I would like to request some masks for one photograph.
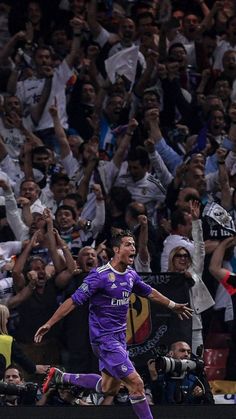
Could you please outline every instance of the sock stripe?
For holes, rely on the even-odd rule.
[[[96,385],[96,389],[95,387],[96,391],[97,392],[99,392],[97,393],[102,392],[102,388],[101,384],[102,380],[102,376],[98,381]]]
[[[143,396],[139,396],[135,397],[131,396],[129,397],[130,399],[131,404],[135,404],[141,402],[146,401],[146,397],[144,394]]]

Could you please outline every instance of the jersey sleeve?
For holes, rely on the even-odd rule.
[[[100,289],[102,288],[102,281],[100,276],[96,270],[92,270],[88,276],[85,279],[81,285],[74,293],[71,297],[74,303],[78,305],[82,305],[84,303],[93,295]]]
[[[134,273],[134,280],[133,289],[132,291],[136,294],[140,296],[147,297],[152,291],[152,287],[144,282],[140,276],[135,272]]]

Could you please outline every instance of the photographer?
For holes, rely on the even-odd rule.
[[[82,399],[82,395],[77,387],[69,385],[56,385],[58,386],[54,386],[50,387],[46,393],[42,395],[41,399],[37,402],[37,406],[61,406],[65,407],[69,406],[88,405],[88,403]]]
[[[4,374],[4,378],[3,382],[0,382],[0,406],[8,406],[31,405],[35,405],[37,397],[38,384],[34,383],[25,383],[22,375],[20,371],[13,365],[9,365],[6,369]]]
[[[155,404],[214,404],[213,397],[208,382],[204,373],[204,366],[201,360],[196,357],[192,357],[190,346],[185,342],[178,341],[172,344],[169,352],[166,357],[159,357],[155,360],[151,359],[147,362],[151,380],[151,388],[154,401]]]

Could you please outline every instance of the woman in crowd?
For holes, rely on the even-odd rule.
[[[194,243],[194,249],[192,257],[186,248],[181,246],[175,247],[170,253],[168,271],[173,272],[178,272],[184,274],[187,280],[191,281],[190,290],[190,305],[193,310],[192,323],[192,352],[196,353],[197,347],[203,343],[202,334],[202,326],[201,313],[214,305],[214,301],[205,285],[201,279],[204,266],[205,249],[202,230],[202,223],[199,217],[199,203],[195,200],[192,204],[192,209],[191,213],[195,215],[195,222],[192,227],[192,235]]]

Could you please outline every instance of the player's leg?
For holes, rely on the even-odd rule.
[[[102,377],[101,375],[89,373],[90,374],[80,374],[64,373],[58,369],[53,367],[54,368],[50,368],[49,372],[43,385],[43,393],[46,393],[49,387],[54,384],[68,383],[76,386],[88,389],[94,390],[99,393],[103,392],[101,387],[102,381]],[[99,358],[99,346],[97,345],[93,347],[94,354]],[[100,367],[100,372],[102,369]]]
[[[153,419],[153,417],[145,395],[144,389],[144,385],[143,381],[140,376],[136,371],[135,371],[130,374],[122,379],[129,391],[129,395],[132,406],[134,411],[139,419]]]
[[[121,381],[113,377],[109,374],[106,372],[102,371],[102,382],[101,386],[102,388],[102,392],[104,395],[104,399],[101,405],[111,405],[113,402],[115,395],[119,392]]]
[[[130,394],[130,400],[134,410],[139,419],[152,419],[153,417],[146,399],[144,391],[144,385],[142,379],[136,371],[130,359],[129,358],[126,346],[125,334],[123,332],[109,337],[106,337],[106,339],[102,345],[100,345],[100,360],[99,364],[102,368],[99,370],[105,371],[117,380],[124,382],[128,389]],[[105,388],[102,381],[103,392]]]
[[[90,389],[94,389],[98,392],[102,392],[101,387],[102,379],[101,375],[95,374],[78,374],[64,373],[58,369],[53,367],[54,368],[50,368],[49,372],[43,385],[43,393],[46,393],[51,385],[67,383],[80,387]]]

